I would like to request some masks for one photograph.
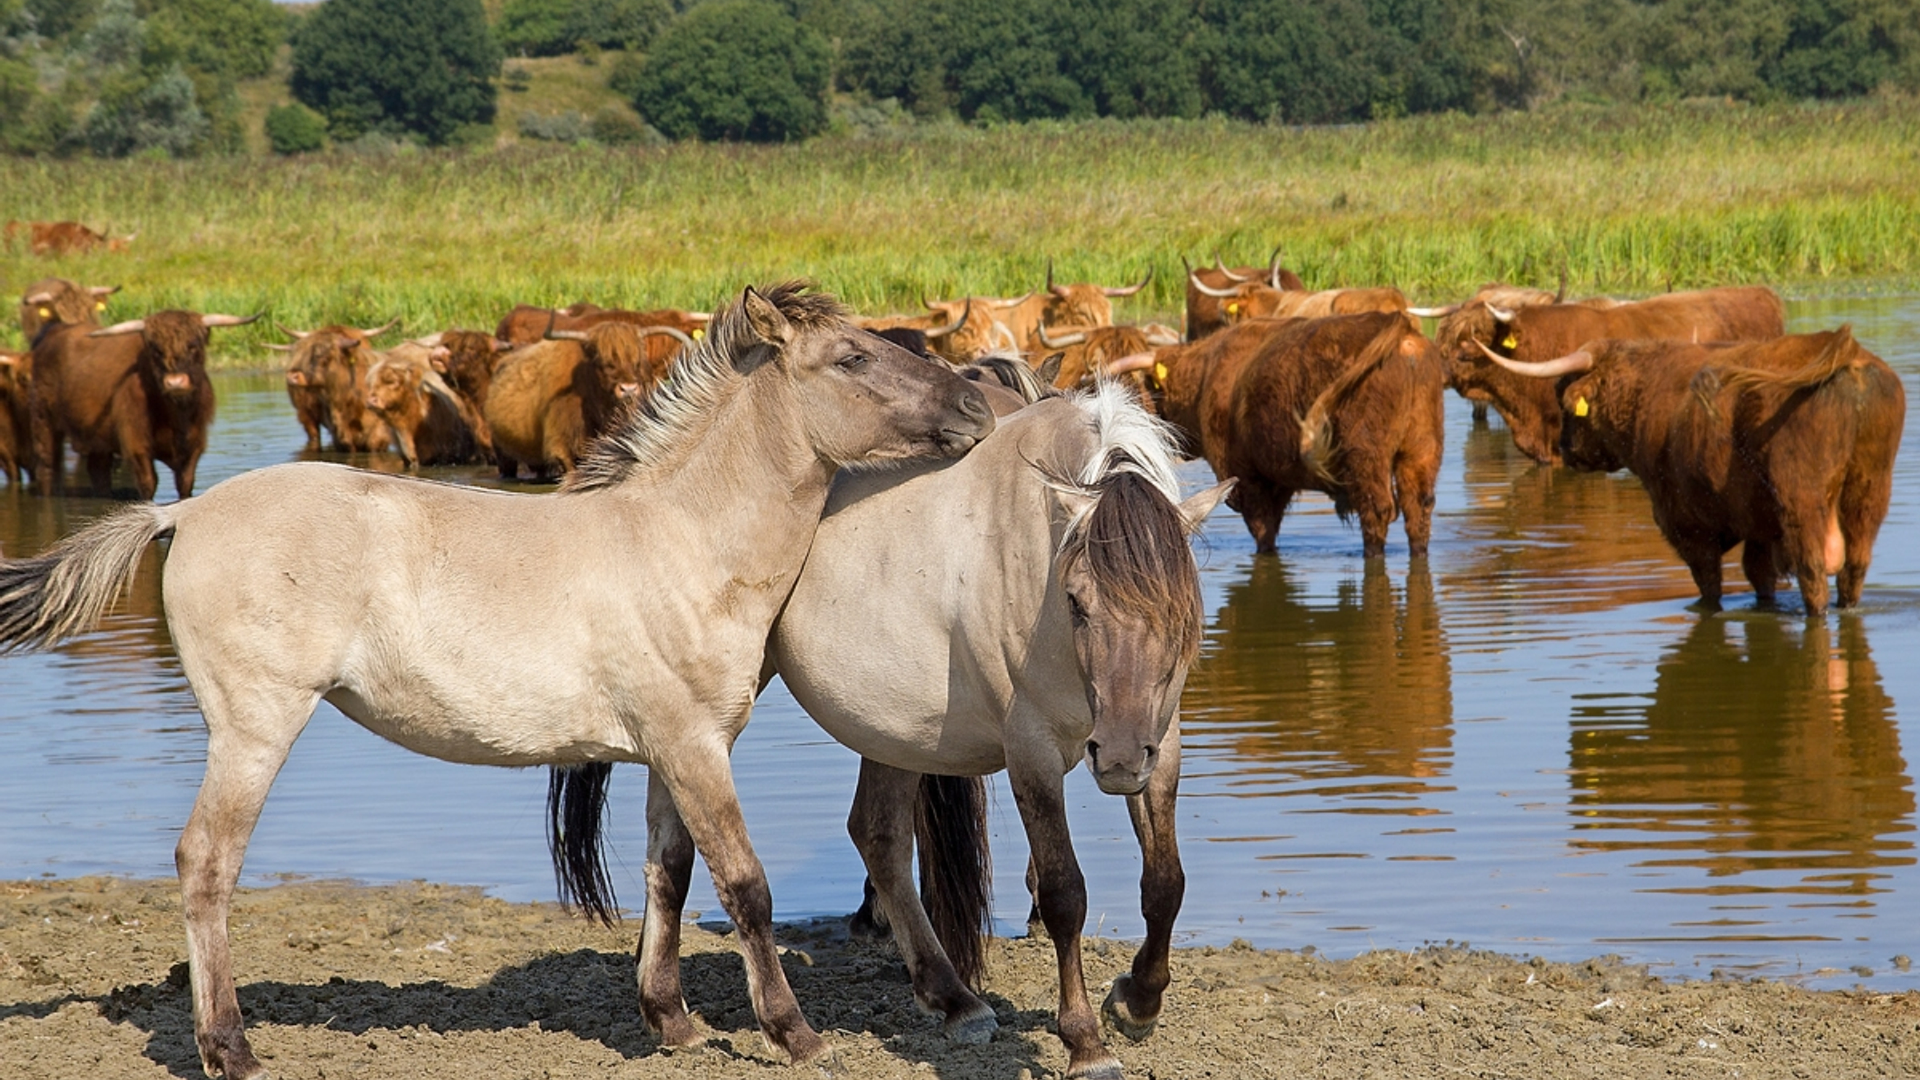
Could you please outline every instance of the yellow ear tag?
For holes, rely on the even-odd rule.
[[[1512,349],[1517,347],[1517,336],[1511,333],[1501,342],[1503,348]]]
[[[1229,314],[1238,314],[1240,310],[1240,304],[1236,303],[1231,303],[1226,306],[1226,309]]]
[[[46,319],[52,317],[52,312],[47,307],[40,307],[38,310],[39,317]]]
[[[1590,411],[1588,400],[1583,396],[1576,399],[1574,410],[1574,416],[1582,418],[1587,417]]]
[[[704,329],[696,328],[691,331],[689,336],[696,341],[703,339],[705,334]]]
[[[1168,370],[1165,364],[1156,362],[1153,369],[1153,372],[1156,382],[1163,384],[1168,376]]]
[[[96,301],[96,311],[104,311],[107,305],[104,301]]]

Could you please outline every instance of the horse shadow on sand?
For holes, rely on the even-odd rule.
[[[637,1008],[634,955],[581,948],[503,967],[482,985],[466,987],[430,979],[396,985],[334,976],[323,982],[256,981],[237,988],[246,1024],[318,1027],[368,1038],[405,1038],[414,1027],[444,1034],[538,1028],[598,1043],[629,1060],[671,1053],[641,1021]],[[809,1019],[831,1043],[852,1033],[869,1033],[902,1062],[923,1063],[948,1080],[1010,1080],[1051,1072],[1028,1034],[1053,1030],[1051,1009],[1020,1010],[999,994],[984,994],[1002,1026],[991,1044],[960,1047],[943,1038],[938,1021],[915,1008],[905,967],[890,946],[846,940],[843,930],[836,941],[793,939],[782,963]],[[203,1077],[194,1043],[187,965],[182,961],[163,980],[121,986],[102,996],[72,995],[0,1006],[0,1017],[45,1017],[74,1002],[92,1002],[106,1019],[148,1033],[144,1056],[184,1080]],[[750,1006],[742,960],[732,951],[683,954],[682,969],[687,1006],[709,1029],[707,1046],[696,1053],[771,1062]],[[271,1033],[260,1033],[255,1045],[271,1048]]]

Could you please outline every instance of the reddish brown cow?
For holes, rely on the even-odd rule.
[[[120,287],[86,287],[61,278],[46,278],[35,282],[23,292],[19,314],[24,337],[30,348],[44,327],[51,324],[77,325],[92,328],[99,327],[98,315],[105,310],[107,297],[119,291]]]
[[[89,252],[101,246],[112,252],[124,251],[138,235],[134,233],[124,237],[112,237],[73,221],[23,223],[15,221],[7,223],[6,234],[9,244],[13,242],[24,224],[29,236],[29,250],[36,255],[54,255]]]
[[[1410,311],[1406,297],[1395,287],[1346,288],[1311,292],[1273,289],[1263,284],[1254,283],[1240,286],[1222,299],[1220,318],[1227,326],[1251,318],[1318,318],[1334,315],[1374,312],[1396,313]]]
[[[57,489],[67,440],[85,460],[95,495],[108,495],[114,456],[126,461],[140,499],[152,499],[158,487],[154,461],[165,462],[174,473],[176,491],[182,499],[191,495],[197,465],[214,411],[214,393],[204,365],[209,328],[243,325],[257,319],[171,310],[99,329],[55,325],[44,333],[32,352],[34,382],[32,417],[37,482],[48,492]]]
[[[513,348],[511,343],[482,332],[455,329],[435,334],[415,342],[432,350],[430,360],[433,369],[440,374],[462,403],[480,456],[491,459],[494,453],[491,430],[485,419],[485,406],[490,390],[493,372],[502,354]]]
[[[1228,503],[1242,514],[1260,552],[1272,553],[1284,513],[1296,491],[1316,489],[1332,496],[1340,516],[1359,516],[1366,557],[1381,557],[1397,505],[1413,557],[1424,557],[1428,549],[1435,485],[1441,460],[1444,377],[1432,346],[1405,313],[1372,313],[1315,319],[1255,320],[1230,327],[1201,341],[1166,348],[1110,365],[1110,370],[1146,369],[1160,397],[1161,415],[1180,429],[1220,477],[1240,479]]]
[[[1152,276],[1151,267],[1140,282],[1131,286],[1111,287],[1087,283],[1061,284],[1055,283],[1051,259],[1048,265],[1043,305],[1036,324],[1024,333],[1010,324],[1017,341],[1031,346],[1040,327],[1095,327],[1113,325],[1111,299],[1136,295],[1150,283]]]
[[[21,469],[32,471],[33,459],[30,437],[29,401],[32,383],[32,367],[30,354],[0,350],[0,473],[4,473],[10,484],[17,486],[21,481]]]
[[[951,301],[922,300],[930,311],[922,316],[892,316],[861,320],[860,325],[869,330],[904,328],[921,330],[934,354],[954,365],[967,365],[988,354],[1010,355],[1020,351],[1020,341],[1008,326],[994,316],[1005,310],[1006,301],[990,297],[969,297]]]
[[[1827,576],[1836,573],[1840,607],[1858,604],[1877,533],[1889,509],[1894,463],[1905,420],[1905,393],[1897,374],[1842,329],[1744,344],[1699,345],[1670,341],[1597,341],[1566,357],[1538,364],[1513,364],[1516,375],[1560,382],[1558,402],[1564,413],[1560,447],[1569,467],[1597,471],[1631,470],[1647,488],[1661,532],[1688,566],[1707,608],[1719,607],[1723,555],[1737,543],[1744,543],[1742,566],[1761,603],[1772,603],[1777,576],[1784,571],[1797,578],[1808,615],[1823,615],[1829,600]]]
[[[590,441],[606,432],[659,381],[666,369],[649,365],[644,340],[649,331],[661,330],[612,321],[585,331],[554,331],[559,338],[509,351],[496,367],[484,409],[501,476],[517,477],[519,464],[525,462],[538,478],[571,471]]]
[[[1036,337],[1042,346],[1059,358],[1051,385],[1061,389],[1083,389],[1091,387],[1099,376],[1109,373],[1110,364],[1124,357],[1146,353],[1155,348],[1180,343],[1179,334],[1170,327],[1153,324],[1145,326],[1113,326],[1076,328],[1056,334],[1044,325],[1036,329]],[[1137,370],[1113,376],[1128,381],[1146,407],[1152,409],[1152,398],[1146,386],[1146,372]]]
[[[397,319],[375,329],[336,325],[305,332],[275,325],[295,341],[291,346],[268,346],[291,353],[285,379],[291,403],[307,437],[306,451],[319,450],[322,429],[332,435],[332,450],[370,453],[387,447],[392,436],[379,416],[369,413],[364,404],[366,372],[374,361],[369,341],[398,325]]]
[[[1244,284],[1258,283],[1277,290],[1306,291],[1306,287],[1297,274],[1280,265],[1280,252],[1276,249],[1267,268],[1245,267],[1228,268],[1216,252],[1214,267],[1196,271],[1182,258],[1187,271],[1186,292],[1186,340],[1194,341],[1224,328],[1228,324],[1219,292],[1236,290]]]
[[[388,426],[407,469],[416,470],[422,465],[462,464],[475,459],[476,442],[466,405],[444,381],[432,365],[432,349],[410,341],[378,357],[368,370],[366,403]]]
[[[550,325],[570,325],[570,320],[585,315],[606,310],[584,300],[562,308],[545,308],[521,304],[514,307],[498,324],[494,336],[515,345],[532,343],[541,340]]]
[[[1686,342],[1765,341],[1784,334],[1784,305],[1772,290],[1757,285],[1668,294],[1633,303],[1597,301],[1535,305],[1511,310],[1488,304],[1468,305],[1442,321],[1435,337],[1453,387],[1468,400],[1487,400],[1499,411],[1520,450],[1539,462],[1557,463],[1561,413],[1550,384],[1510,373],[1487,359],[1481,347],[1523,362],[1542,361],[1571,353],[1586,342],[1603,339],[1658,339]]]

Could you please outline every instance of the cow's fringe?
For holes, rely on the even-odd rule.
[[[1303,460],[1314,474],[1331,486],[1340,484],[1331,471],[1338,452],[1333,431],[1332,414],[1344,399],[1387,358],[1395,353],[1410,330],[1403,320],[1395,319],[1375,337],[1347,369],[1316,397],[1300,421],[1300,453]]]
[[[548,800],[548,841],[560,902],[581,909],[588,917],[612,927],[620,915],[607,867],[603,823],[612,763],[594,762],[579,765],[551,767]]]
[[[983,778],[930,775],[921,776],[915,808],[915,832],[920,863],[920,898],[936,936],[961,979],[977,991],[981,987],[986,965],[986,944],[990,933],[992,861],[988,847],[985,790]]]
[[[0,562],[0,654],[25,649],[42,649],[92,628],[132,580],[148,543],[171,535],[175,526],[173,506],[163,507],[149,504],[125,508],[65,539],[41,555],[32,558]]]

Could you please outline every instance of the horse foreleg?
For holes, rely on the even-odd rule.
[[[230,904],[248,842],[272,783],[316,703],[314,695],[259,695],[259,700],[242,702],[220,689],[209,691],[195,681],[209,732],[206,775],[176,850],[176,866],[183,897],[196,1043],[204,1070],[211,1076],[246,1080],[266,1074],[245,1036],[233,975],[228,930]]]
[[[1098,1019],[1087,998],[1081,955],[1081,937],[1087,910],[1085,881],[1070,841],[1064,804],[1063,776],[1058,772],[1058,752],[1047,747],[1036,753],[1018,753],[1009,745],[1009,777],[1032,852],[1042,919],[1056,950],[1059,974],[1058,1032],[1069,1053],[1068,1077],[1120,1080],[1122,1067],[1101,1040]]]
[[[659,1034],[664,1045],[685,1048],[699,1045],[704,1041],[690,1021],[681,987],[679,957],[681,922],[694,859],[694,843],[667,787],[650,773],[647,800],[648,849],[645,870],[647,898],[637,962],[639,1005],[645,1023]]]
[[[1103,1013],[1123,1035],[1138,1042],[1153,1033],[1162,1008],[1162,996],[1170,981],[1169,960],[1172,929],[1183,900],[1185,880],[1177,843],[1175,810],[1180,769],[1180,731],[1177,713],[1160,743],[1158,762],[1145,790],[1127,798],[1128,811],[1142,851],[1141,908],[1147,933],[1129,972],[1116,978],[1103,1006]]]
[[[691,741],[659,755],[651,766],[651,777],[665,782],[695,845],[708,864],[719,899],[735,925],[754,1010],[767,1041],[797,1064],[829,1055],[830,1047],[807,1023],[781,967],[773,934],[771,896],[764,869],[752,849],[724,749],[709,742]]]
[[[924,1010],[944,1016],[943,1029],[949,1038],[960,1043],[985,1043],[998,1027],[993,1010],[967,988],[937,937],[913,885],[913,809],[921,776],[863,758],[848,824],[849,835],[864,861],[873,890],[912,980],[917,1004]]]

